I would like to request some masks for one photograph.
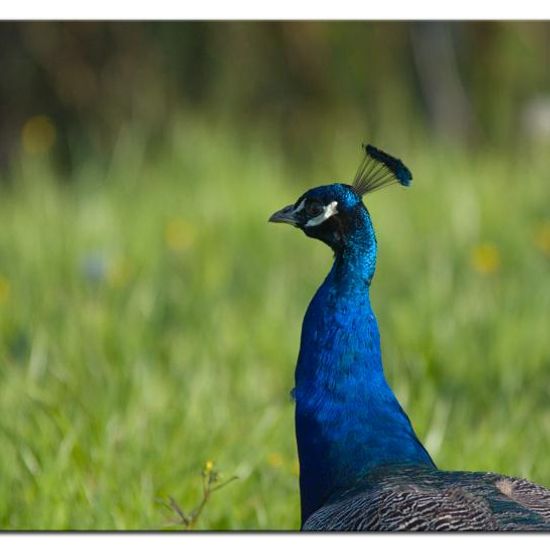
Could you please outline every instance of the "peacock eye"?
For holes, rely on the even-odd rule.
[[[305,210],[306,208],[306,214],[310,217],[315,217],[319,215],[323,212],[324,208],[324,207],[320,202],[316,201],[311,201],[306,204]]]

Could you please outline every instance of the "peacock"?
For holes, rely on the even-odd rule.
[[[438,468],[418,438],[408,417],[385,379],[382,362],[379,331],[368,293],[376,268],[377,242],[370,215],[362,200],[365,194],[394,183],[408,187],[412,180],[411,172],[400,160],[371,145],[365,145],[363,158],[352,185],[338,183],[312,188],[290,205],[274,213],[268,221],[289,224],[328,245],[335,253],[332,268],[310,303],[303,321],[293,394],[295,402],[295,424],[300,470],[301,526],[303,530],[340,531],[483,531],[550,530],[550,490],[526,480],[493,473],[444,471]]]

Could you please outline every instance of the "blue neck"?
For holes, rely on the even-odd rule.
[[[385,379],[383,371],[378,326],[370,303],[369,288],[376,264],[376,239],[368,212],[362,208],[342,248],[337,250],[334,264],[329,274],[310,304],[303,323],[301,345],[296,372],[296,432],[300,464],[300,484],[303,522],[336,491],[352,487],[355,481],[377,466],[399,463],[433,465],[432,460],[418,440],[408,418],[402,409]]]

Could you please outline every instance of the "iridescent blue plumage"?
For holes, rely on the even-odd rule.
[[[365,155],[354,179],[353,186],[356,191],[360,196],[390,184],[397,183],[406,187],[410,186],[412,179],[411,173],[402,161],[369,144],[363,146]]]
[[[384,378],[378,327],[370,302],[369,292],[376,265],[377,245],[371,218],[361,199],[362,194],[379,187],[379,172],[364,168],[373,160],[362,163],[353,186],[334,184],[313,188],[291,205],[274,214],[270,221],[289,223],[301,229],[309,236],[323,241],[333,249],[335,257],[332,269],[310,303],[303,322],[300,349],[295,375],[296,433],[300,465],[300,489],[303,527],[307,529],[412,529],[497,528],[513,525],[547,526],[543,515],[510,500],[486,474],[447,473],[439,471],[415,434],[410,422]],[[394,181],[407,186],[412,176],[402,162],[370,146],[366,146],[366,156],[384,165]],[[550,511],[550,491],[543,494],[543,508]],[[547,491],[541,488],[530,489],[522,485],[521,491]]]
[[[371,145],[366,145],[365,148],[366,154],[383,163],[395,176],[398,179],[399,183],[405,186],[409,186],[412,179],[412,174],[402,162],[402,161],[393,157]]]
[[[346,238],[337,244],[334,264],[327,278],[314,297],[305,315],[295,381],[296,427],[301,472],[302,516],[303,520],[322,505],[335,490],[348,487],[375,466],[394,462],[432,465],[430,458],[416,437],[409,421],[386,382],[383,374],[378,326],[370,303],[369,288],[376,264],[376,241],[369,215],[361,200],[347,187],[334,185],[314,190],[308,196],[322,199],[325,195],[338,202],[339,211],[348,213]]]

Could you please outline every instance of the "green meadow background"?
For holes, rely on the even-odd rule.
[[[331,251],[292,228],[267,224],[269,215],[315,185],[352,179],[361,158],[360,142],[369,141],[403,159],[415,176],[411,189],[390,188],[365,197],[379,241],[379,262],[371,293],[380,326],[386,375],[428,449],[441,469],[499,471],[550,486],[550,179],[550,75],[547,63],[550,29],[547,23],[287,23],[68,23],[0,24],[0,36],[10,39],[3,59],[0,185],[0,528],[14,530],[179,530],[290,530],[299,528],[298,469],[290,393],[304,309],[331,265]],[[192,525],[186,525],[176,509],[188,516],[201,503],[204,487],[214,487],[236,478],[210,495]],[[442,52],[426,63],[426,51]]]

